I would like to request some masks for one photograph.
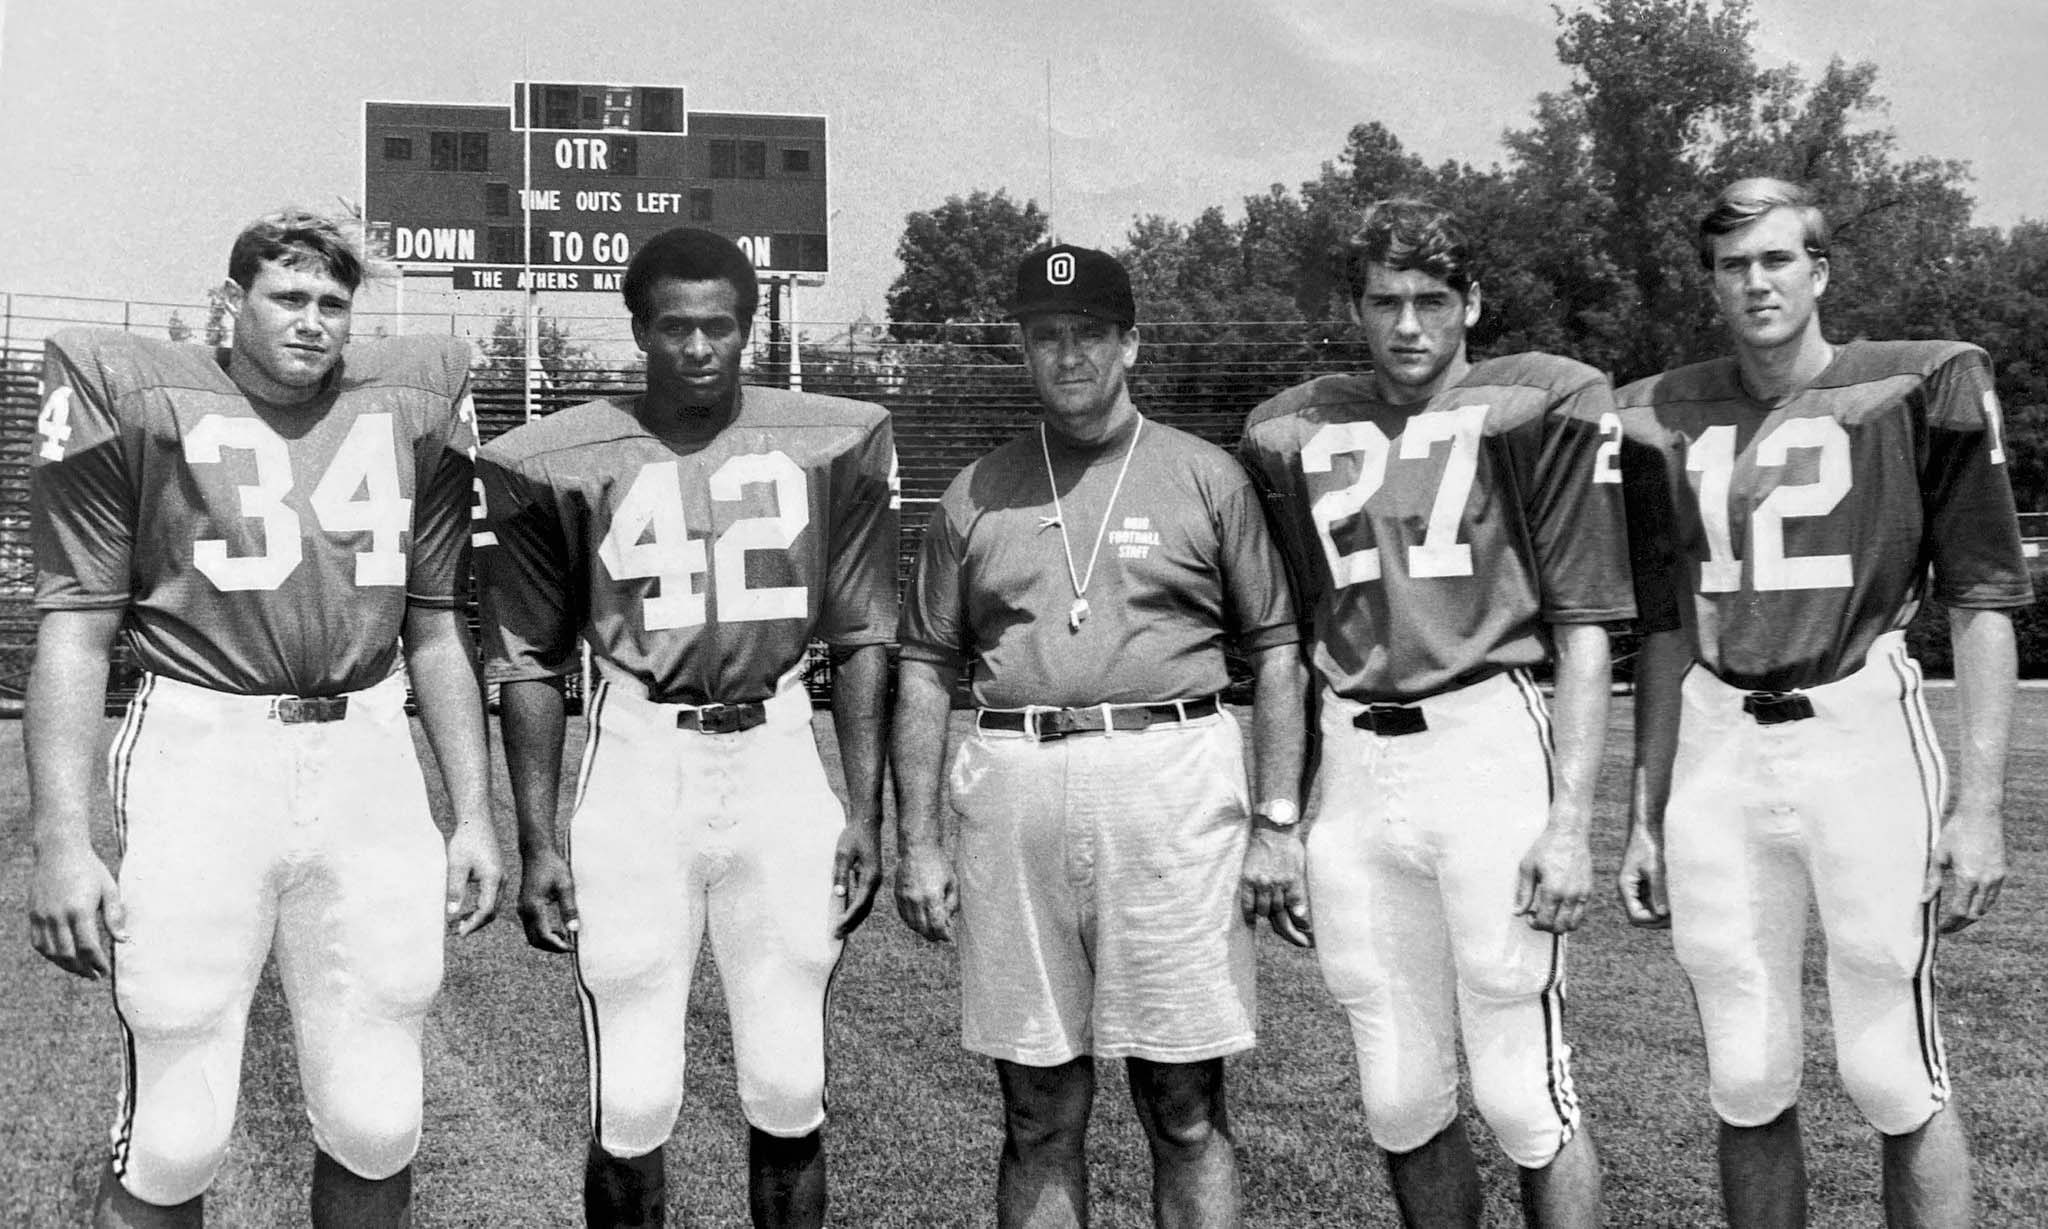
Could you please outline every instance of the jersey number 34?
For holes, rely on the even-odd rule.
[[[247,451],[254,458],[255,481],[237,487],[241,515],[261,524],[264,547],[259,554],[231,555],[225,538],[201,538],[194,542],[194,567],[221,591],[276,590],[303,560],[300,516],[284,499],[294,486],[293,465],[287,443],[258,419],[207,414],[183,436],[183,453],[188,466],[219,464],[225,450]],[[404,585],[407,569],[402,537],[411,524],[412,500],[403,494],[396,460],[392,415],[381,412],[361,414],[352,424],[307,501],[323,531],[331,533],[368,532],[370,549],[355,552],[355,584],[359,586]]]

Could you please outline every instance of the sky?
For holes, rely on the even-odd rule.
[[[361,0],[308,6],[240,0],[0,0],[0,284],[18,316],[59,310],[36,296],[63,295],[195,304],[222,275],[227,246],[243,221],[287,201],[322,206],[360,197],[364,100],[504,103],[515,80],[681,84],[690,109],[825,114],[830,124],[833,271],[825,287],[800,291],[795,316],[820,337],[862,313],[881,320],[905,216],[976,189],[1003,189],[1046,206],[1063,240],[1108,248],[1143,214],[1188,220],[1212,204],[1240,217],[1242,197],[1314,177],[1356,123],[1378,119],[1425,161],[1499,162],[1503,131],[1526,125],[1536,93],[1569,84],[1555,57],[1556,20],[1547,0],[1124,0],[1116,4],[1055,0],[807,0],[749,5],[633,0]],[[2048,6],[2034,0],[1753,0],[1758,60],[1817,74],[1831,56],[1875,62],[1902,152],[1972,163],[1979,223],[2006,226],[2048,208]],[[513,294],[446,294],[446,281],[407,279],[407,309],[491,312],[517,303]],[[594,293],[549,302],[555,314],[621,317],[614,295]],[[388,283],[358,301],[372,311],[396,301]]]

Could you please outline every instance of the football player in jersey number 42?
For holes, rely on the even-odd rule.
[[[441,981],[443,916],[465,934],[491,918],[500,882],[475,660],[458,595],[467,557],[475,437],[464,343],[438,338],[349,343],[352,302],[364,268],[349,240],[326,218],[288,211],[255,221],[233,243],[225,292],[235,334],[225,352],[95,330],[62,331],[49,341],[31,498],[42,620],[28,700],[27,742],[36,856],[29,915],[36,950],[81,977],[110,976],[125,1048],[122,1104],[94,1209],[100,1226],[194,1225],[230,1137],[246,1017],[261,968],[273,953],[293,1019],[302,1087],[317,1149],[311,1193],[315,1225],[409,1224],[410,1166],[421,1128],[421,1024]],[[112,877],[88,839],[110,648],[122,634],[145,669],[108,757],[120,873]],[[443,853],[405,715],[401,650],[457,823]]]
[[[692,970],[707,933],[728,1003],[740,1098],[749,1129],[750,1202],[757,1225],[818,1226],[824,1217],[825,1019],[828,988],[846,938],[867,914],[877,886],[885,655],[897,608],[895,460],[889,415],[876,405],[741,384],[738,371],[758,298],[753,265],[734,243],[710,232],[679,228],[660,235],[635,254],[622,286],[636,341],[647,357],[647,392],[584,403],[509,433],[482,451],[487,530],[478,550],[490,674],[503,682],[503,731],[523,851],[520,915],[534,947],[572,954],[590,1064],[591,1136],[584,1181],[590,1225],[660,1225],[666,1196],[662,1154],[683,1096],[685,1021]],[[558,842],[556,807],[564,734],[563,675],[578,668],[580,645],[594,652],[598,672],[574,806]],[[834,719],[849,797],[842,808],[817,753],[801,666],[813,638],[830,645],[835,660]]]
[[[1854,1104],[1882,1136],[1884,1203],[1892,1225],[1963,1226],[1972,1214],[1968,1156],[1934,1011],[1935,933],[1971,925],[1993,904],[2004,876],[2002,782],[2016,667],[2011,611],[2031,602],[1988,359],[1978,347],[1950,341],[1828,343],[1817,310],[1829,280],[1827,224],[1803,188],[1758,178],[1729,186],[1700,225],[1697,247],[1736,353],[1632,384],[1617,397],[1632,450],[1668,509],[1641,581],[1677,595],[1685,627],[1650,636],[1638,668],[1636,804],[1620,887],[1633,922],[1669,926],[1703,1023],[1726,1209],[1735,1226],[1804,1223],[1806,1193],[1797,1104],[1801,1070],[1801,970],[1809,901],[1816,905],[1827,947],[1828,996],[1840,1073]],[[1949,608],[1963,734],[1959,789],[1948,808],[1946,769],[1902,631],[1926,595]]]

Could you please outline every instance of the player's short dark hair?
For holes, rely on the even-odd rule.
[[[263,262],[276,262],[289,267],[315,263],[352,293],[359,289],[367,272],[361,249],[339,220],[297,207],[286,207],[250,222],[238,235],[231,249],[227,276],[245,290],[251,288]]]
[[[739,323],[749,325],[758,306],[759,288],[754,262],[730,239],[703,229],[685,227],[664,231],[639,249],[631,258],[622,283],[622,294],[634,321],[645,324],[651,309],[655,284],[668,278],[683,281],[726,281],[733,287]]]
[[[1359,229],[1338,249],[1337,258],[1350,301],[1357,302],[1364,296],[1368,265],[1377,263],[1395,271],[1419,271],[1437,278],[1462,295],[1468,295],[1476,279],[1464,231],[1450,209],[1417,199],[1400,198],[1377,201],[1368,206]]]
[[[1775,209],[1790,209],[1800,220],[1804,233],[1804,250],[1816,261],[1829,256],[1829,226],[1812,193],[1801,185],[1771,177],[1752,177],[1737,181],[1723,188],[1697,226],[1696,245],[1702,268],[1713,269],[1714,239],[1739,231]]]

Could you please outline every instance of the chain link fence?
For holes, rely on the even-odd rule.
[[[940,323],[881,326],[863,319],[845,325],[807,322],[774,327],[758,319],[746,362],[748,380],[876,402],[892,412],[903,488],[900,566],[906,578],[932,506],[960,468],[1033,424],[1036,405],[1009,325]],[[0,712],[18,708],[34,643],[33,570],[27,515],[29,457],[34,446],[42,339],[61,328],[88,325],[198,342],[224,340],[227,320],[210,320],[211,306],[0,293]],[[1167,321],[1145,324],[1133,392],[1146,413],[1227,448],[1235,446],[1246,412],[1267,396],[1317,374],[1365,368],[1366,356],[1354,341],[1308,322]],[[624,316],[546,316],[538,355],[526,354],[523,326],[509,328],[507,313],[467,311],[389,313],[357,312],[356,336],[436,334],[468,338],[478,351],[473,378],[482,434],[488,440],[523,421],[596,397],[627,393],[642,387],[644,374]],[[1915,643],[1937,671],[1947,664],[1946,646],[1924,632]],[[2048,539],[2048,514],[2026,514],[2022,531],[2035,541]],[[819,695],[830,685],[820,657],[813,673]],[[133,676],[124,664],[113,683],[117,698]],[[2048,672],[2048,661],[2028,661],[2029,673]]]
[[[1032,425],[1036,406],[1010,325],[932,323],[885,328],[868,321],[771,325],[759,319],[745,362],[748,381],[877,402],[892,412],[904,496],[899,564],[907,576],[931,509],[952,477],[967,463]],[[17,708],[34,647],[33,566],[27,532],[27,472],[35,435],[41,342],[60,328],[90,325],[197,343],[226,341],[232,323],[208,305],[103,300],[0,292],[0,601],[0,711]],[[1164,322],[1145,326],[1132,390],[1147,414],[1226,447],[1234,446],[1246,412],[1265,397],[1314,374],[1354,368],[1361,359],[1346,343],[1302,322]],[[537,355],[528,357],[523,324],[501,312],[357,312],[355,336],[434,334],[467,338],[478,351],[472,384],[486,441],[526,420],[596,397],[626,393],[643,387],[644,372],[624,317],[544,316]],[[132,682],[132,667],[118,664],[112,694],[118,699]],[[814,673],[820,694],[829,683],[821,661]]]

